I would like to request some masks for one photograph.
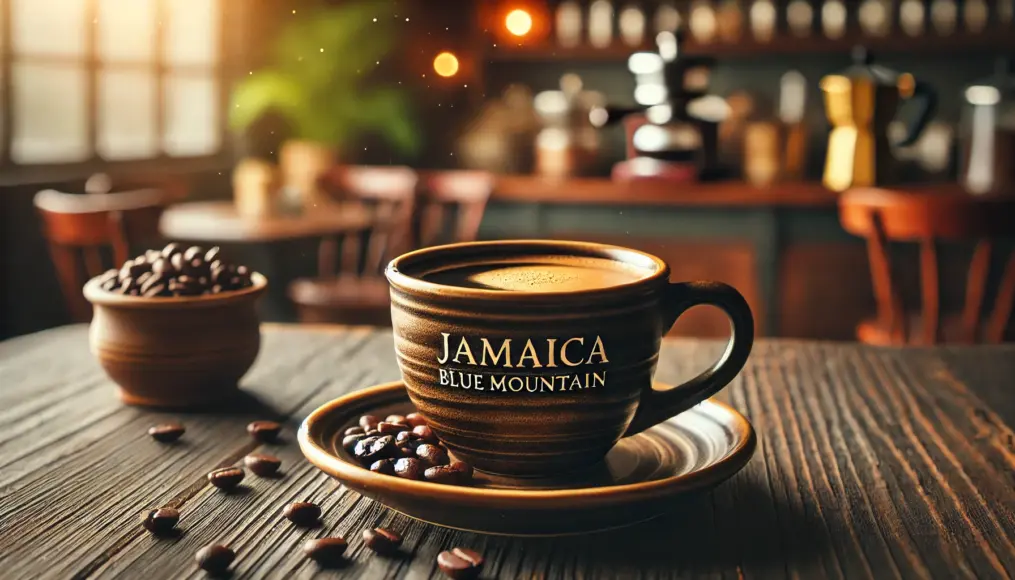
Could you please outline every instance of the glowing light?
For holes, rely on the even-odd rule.
[[[507,14],[505,21],[506,29],[515,36],[524,36],[530,32],[533,24],[532,18],[530,14],[524,10],[520,9],[516,9]]]
[[[433,61],[433,66],[436,73],[443,77],[450,77],[455,75],[459,69],[459,62],[456,56],[450,52],[445,51],[438,54]]]

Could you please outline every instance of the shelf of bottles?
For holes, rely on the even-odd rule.
[[[658,33],[684,31],[687,39],[685,49],[688,53],[724,55],[784,54],[818,52],[847,52],[858,43],[874,50],[913,53],[943,53],[965,50],[999,53],[1015,50],[1015,0],[602,0],[557,0],[546,4],[547,32],[538,39],[522,38],[496,44],[489,49],[489,58],[514,60],[579,59],[597,60],[626,59],[634,50],[654,50]]]

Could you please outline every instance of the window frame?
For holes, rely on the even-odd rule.
[[[242,70],[249,68],[242,46],[242,26],[248,13],[244,8],[244,0],[219,0],[218,39],[219,59],[212,65],[171,65],[165,61],[163,49],[165,38],[162,26],[155,26],[153,60],[103,62],[98,53],[97,1],[85,1],[85,47],[83,56],[16,55],[13,49],[12,18],[12,0],[0,0],[0,184],[40,180],[50,181],[55,176],[82,176],[97,170],[121,171],[148,170],[156,167],[164,170],[223,167],[231,162],[234,148],[228,126],[228,104],[231,90]],[[86,137],[90,151],[87,160],[62,163],[16,163],[11,157],[14,133],[13,74],[15,63],[83,65],[85,74]],[[137,70],[151,71],[155,76],[155,130],[159,149],[157,155],[128,160],[106,160],[99,153],[99,92],[100,72],[105,69],[126,71]],[[218,130],[220,141],[218,151],[209,155],[193,156],[171,156],[165,152],[166,80],[173,74],[184,76],[204,76],[209,74],[215,79],[218,92]],[[155,5],[157,18],[161,20],[166,13],[165,0],[151,0]]]

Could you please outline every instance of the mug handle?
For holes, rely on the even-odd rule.
[[[656,391],[650,384],[642,394],[636,414],[623,437],[631,436],[683,412],[718,392],[734,379],[744,366],[752,349],[754,334],[754,320],[747,302],[737,290],[727,284],[707,281],[668,284],[662,304],[664,321],[664,333],[670,329],[680,315],[693,306],[702,305],[716,306],[726,313],[731,323],[731,336],[724,353],[710,368],[683,384],[664,391]]]

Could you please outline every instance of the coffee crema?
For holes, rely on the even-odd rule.
[[[427,272],[420,276],[425,281],[447,286],[509,292],[568,292],[608,288],[637,281],[651,274],[650,270],[606,258],[578,256],[544,255],[529,255],[485,260],[481,262],[466,262]]]

